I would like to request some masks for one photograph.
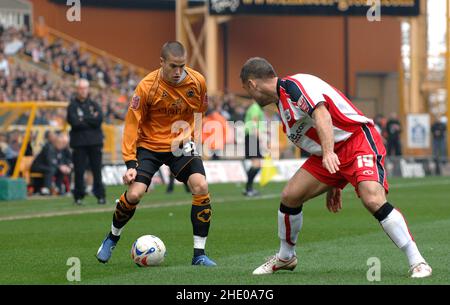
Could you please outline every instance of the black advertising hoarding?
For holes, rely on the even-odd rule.
[[[344,15],[365,16],[370,9],[375,10],[377,5],[380,10],[381,15],[402,16],[415,16],[419,15],[419,0],[209,0],[209,11],[211,15],[233,15],[237,14],[262,15]]]

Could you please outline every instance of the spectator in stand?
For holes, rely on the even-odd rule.
[[[119,94],[124,95],[125,101],[129,99],[141,77],[134,70],[122,65],[116,65],[107,58],[99,58],[94,60],[92,54],[86,51],[82,51],[77,43],[67,45],[60,39],[50,42],[42,30],[41,35],[33,36],[24,29],[16,29],[9,26],[0,35],[0,52],[8,45],[8,50],[16,52],[17,47],[21,47],[18,51],[28,57],[30,62],[46,64],[54,71],[63,72],[63,79],[59,81],[48,77],[52,74],[27,70],[23,70],[17,63],[12,66],[0,56],[0,101],[26,101],[35,100],[68,101],[73,94],[72,77],[68,77],[69,85],[64,77],[72,75],[77,77],[81,76],[91,80],[104,89],[96,94],[92,92],[93,98],[99,100],[103,95],[107,96],[107,105],[108,113],[104,115],[108,123],[114,123],[123,120],[126,112],[126,107],[117,104],[118,98],[111,93],[111,88],[119,90]],[[44,110],[41,116],[51,123],[60,120],[54,116],[54,111]]]
[[[20,135],[19,131],[15,130],[12,130],[7,136],[8,146],[8,150],[5,152],[7,161],[9,166],[9,170],[7,174],[8,176],[12,175],[17,160],[17,156],[18,156],[21,144],[20,141]]]
[[[435,122],[431,125],[432,141],[432,151],[436,166],[436,174],[439,175],[441,174],[441,165],[446,161],[447,153],[447,116],[442,116],[439,118],[435,117]]]
[[[104,115],[104,119],[105,123],[110,124],[115,124],[117,120],[122,121],[123,121],[125,117],[126,113],[126,108],[122,106],[122,110],[118,107],[116,101],[115,101],[113,96],[109,94],[103,94],[97,99],[101,100],[101,105],[102,111]]]
[[[58,135],[52,131],[47,131],[45,138],[46,138],[46,142],[39,153],[35,158],[31,166],[31,172],[41,173],[43,176],[42,186],[37,184],[38,180],[34,180],[34,184],[35,190],[39,188],[39,193],[42,195],[51,195],[53,188],[53,179],[57,171],[58,167],[56,156],[56,143]]]
[[[84,65],[80,67],[80,71],[77,73],[79,77],[79,78],[83,79],[87,79],[88,81],[92,81],[92,76],[88,70],[88,67]]]
[[[386,139],[387,135],[386,130],[386,121],[387,121],[383,114],[377,114],[374,118],[375,129],[377,130],[382,137],[383,143],[384,144],[386,145]]]
[[[0,159],[6,159],[6,155],[8,150],[9,150],[9,146],[7,141],[7,137],[6,134],[2,133],[0,133]]]
[[[63,195],[70,192],[70,188],[71,174],[73,170],[72,156],[69,147],[69,141],[68,136],[64,134],[60,134],[57,138],[55,142],[56,156],[57,164],[57,168],[55,174],[55,186],[58,194]]]
[[[62,68],[61,66],[62,71],[71,75],[73,75],[75,74],[75,70],[70,59],[71,58],[64,58],[63,61]]]
[[[217,106],[214,110],[213,105],[211,105],[205,115],[203,122],[202,138],[204,151],[207,158],[211,158],[213,160],[219,160],[224,154],[224,150],[227,138],[227,122],[223,115],[218,111]]]
[[[4,77],[8,77],[9,75],[9,64],[7,59],[3,52],[0,51],[0,73],[1,71]]]
[[[41,110],[39,108],[36,112],[36,115],[34,123],[36,125],[48,125],[49,123],[47,117],[47,113],[45,110]],[[26,120],[28,120],[28,117],[25,117]]]
[[[389,119],[386,124],[387,136],[387,155],[390,156],[401,156],[402,154],[401,141],[400,137],[402,130],[400,121],[398,120],[397,113],[393,112],[390,115]]]
[[[0,92],[0,103],[5,102],[9,102],[10,100],[7,94],[7,93],[2,90]],[[1,78],[1,73],[0,76]]]
[[[63,101],[68,99],[73,90],[69,87],[65,87],[66,85],[61,82],[50,81],[46,75],[42,73],[22,70],[20,67],[16,67],[10,71],[10,75],[7,77],[0,77],[0,88],[1,88],[0,92],[4,91],[9,100],[13,101],[36,100],[54,100]],[[2,75],[3,71],[0,71],[0,75]]]
[[[12,39],[8,39],[5,44],[4,49],[5,56],[6,55],[14,55],[22,49],[24,45],[23,41],[20,38],[20,37],[19,33],[15,33],[12,35]]]
[[[223,100],[222,108],[226,113],[228,115],[224,115],[227,120],[232,120],[236,113],[236,105],[235,98],[234,94],[228,93],[224,95]]]
[[[374,118],[375,129],[376,129],[381,136],[383,129],[381,121],[382,121],[383,117],[383,115],[381,114],[377,114]]]

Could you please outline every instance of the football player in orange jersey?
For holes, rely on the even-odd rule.
[[[215,266],[217,264],[205,255],[205,247],[210,225],[211,212],[210,197],[202,161],[195,148],[194,139],[194,122],[195,114],[204,113],[207,108],[207,92],[205,79],[200,73],[186,66],[186,51],[182,44],[176,41],[164,43],[161,52],[160,62],[161,67],[145,76],[138,85],[129,106],[125,122],[122,144],[122,154],[127,167],[123,180],[129,188],[116,201],[117,205],[113,217],[111,230],[102,243],[97,253],[97,259],[104,264],[109,260],[125,225],[132,217],[140,200],[147,191],[153,176],[163,164],[167,165],[177,180],[187,183],[192,193],[191,221],[193,226],[194,254],[192,261],[193,265]]]

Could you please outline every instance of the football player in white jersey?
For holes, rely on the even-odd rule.
[[[270,274],[280,270],[293,270],[297,264],[295,248],[303,220],[302,205],[309,200],[326,192],[326,205],[329,211],[338,212],[342,207],[341,191],[347,183],[351,183],[367,210],[377,219],[388,236],[405,254],[409,262],[411,277],[416,278],[428,277],[432,274],[432,270],[419,251],[415,242],[409,231],[404,216],[387,201],[388,186],[384,164],[386,153],[381,137],[374,127],[373,121],[364,116],[341,92],[317,77],[306,74],[298,74],[279,79],[271,64],[263,58],[255,57],[249,59],[242,67],[240,76],[243,87],[252,98],[263,107],[270,104],[276,104],[287,136],[294,144],[312,154],[288,182],[281,194],[281,201],[278,213],[278,233],[280,240],[280,251],[255,270],[252,274]]]

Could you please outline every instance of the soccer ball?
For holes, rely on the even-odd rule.
[[[161,264],[164,260],[166,252],[166,248],[164,244],[161,239],[153,235],[145,235],[138,238],[133,244],[131,250],[131,257],[136,264],[143,267],[150,266],[156,266]]]

